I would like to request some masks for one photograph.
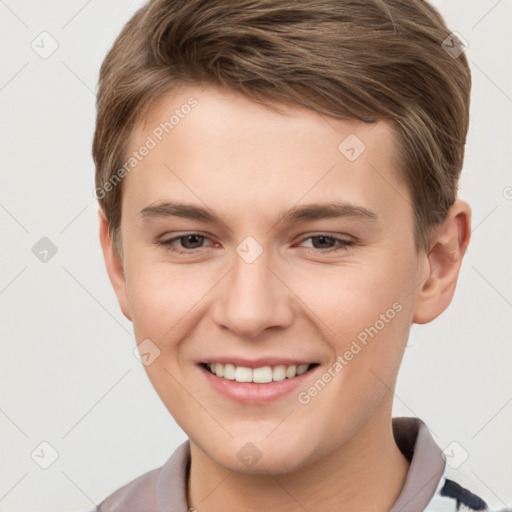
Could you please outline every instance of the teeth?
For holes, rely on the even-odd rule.
[[[217,363],[215,372],[217,376],[222,376],[227,379],[230,380],[235,380],[235,366],[231,364],[222,365],[221,363]],[[222,371],[222,367],[224,367],[223,369]],[[220,369],[218,368],[221,367]]]
[[[308,368],[308,366],[307,364],[303,364],[298,366],[296,371],[298,376],[306,372]]]
[[[271,375],[271,380],[276,381],[280,381],[285,379],[286,377],[286,366],[282,365],[278,365],[273,368]],[[292,368],[294,367],[289,367]]]
[[[291,378],[295,376],[297,367],[296,365],[291,365],[286,368],[286,370],[285,374],[286,378]]]
[[[309,369],[310,365],[306,364],[285,366],[287,365],[266,366],[252,369],[247,367],[233,365],[229,363],[225,364],[221,363],[209,363],[207,366],[211,373],[229,380],[235,380],[239,382],[268,383],[274,381],[280,381],[301,375]]]
[[[256,368],[252,370],[252,381],[256,383],[265,383],[272,382],[273,378],[273,370],[269,365],[264,367]]]
[[[235,374],[235,380],[238,382],[252,382],[253,377],[253,373],[252,369],[244,367],[236,367]]]

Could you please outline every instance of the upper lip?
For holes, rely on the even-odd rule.
[[[257,368],[267,366],[275,366],[280,365],[289,366],[294,365],[298,366],[302,364],[317,364],[311,360],[297,359],[291,358],[269,357],[253,359],[249,359],[238,357],[214,357],[201,361],[201,363],[206,364],[211,363],[232,364],[236,366],[252,368]]]

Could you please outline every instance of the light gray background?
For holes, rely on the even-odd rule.
[[[0,272],[0,429],[0,512],[29,511],[49,512],[89,510],[112,491],[141,474],[164,463],[178,444],[186,439],[156,395],[133,351],[135,344],[130,323],[122,316],[105,271],[97,234],[97,208],[92,194],[94,169],[90,154],[95,116],[95,92],[100,63],[125,22],[142,2],[123,0],[58,0],[39,2],[32,0],[0,0],[0,136],[1,144],[0,229],[2,246]],[[511,0],[491,1],[435,1],[451,28],[469,42],[467,52],[473,74],[471,121],[460,193],[473,207],[473,237],[463,265],[455,298],[450,308],[430,325],[414,326],[397,386],[394,415],[418,416],[426,422],[442,449],[454,441],[454,457],[469,456],[462,466],[491,498],[492,506],[512,505],[512,387],[511,383],[512,273],[512,187],[512,153]],[[43,264],[31,250],[42,237],[48,237],[58,248],[57,254]],[[32,41],[49,50],[51,41],[43,30],[58,42],[58,49],[45,60],[31,48]],[[50,462],[51,450],[40,443],[49,442],[59,454],[57,460],[46,470],[36,463]]]

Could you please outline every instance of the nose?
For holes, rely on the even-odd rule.
[[[246,339],[254,339],[261,335],[265,329],[274,328],[284,328],[291,324],[293,317],[293,306],[294,296],[286,282],[286,277],[279,270],[279,266],[272,262],[268,251],[264,251],[255,261],[249,262],[235,253],[233,267],[219,284],[213,307],[213,319],[219,327],[227,328],[239,337]]]

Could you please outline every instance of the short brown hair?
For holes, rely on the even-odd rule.
[[[334,118],[356,120],[371,123],[382,119],[390,122],[398,134],[398,167],[406,181],[413,201],[416,249],[429,249],[432,230],[444,220],[456,197],[469,121],[471,74],[465,54],[448,53],[447,49],[456,43],[439,12],[424,0],[151,0],[126,23],[101,66],[97,102],[97,119],[92,151],[96,169],[96,187],[103,192],[98,198],[107,218],[114,245],[118,250],[122,185],[109,187],[108,194],[102,188],[123,164],[130,134],[154,100],[180,85],[212,84],[238,92],[257,102],[302,106]]]

